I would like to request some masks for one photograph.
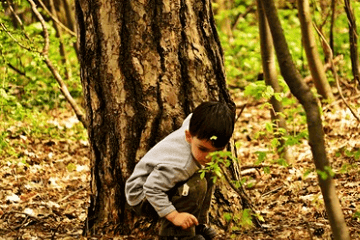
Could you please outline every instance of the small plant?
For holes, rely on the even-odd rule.
[[[356,210],[358,211],[355,211],[354,215],[353,213],[353,218],[357,220],[359,223],[360,219],[360,211]]]
[[[344,163],[340,168],[339,172],[342,174],[348,173],[352,170],[356,169],[359,167],[355,164],[352,164]]]
[[[221,166],[228,167],[230,166],[231,162],[231,160],[235,160],[235,159],[229,151],[216,151],[208,154],[207,158],[211,158],[211,160],[207,165],[205,168],[200,170],[201,174],[200,177],[204,179],[206,172],[212,172],[216,174],[213,177],[213,181],[216,182],[217,178],[221,178],[222,176],[222,171]]]
[[[234,224],[231,228],[232,231],[246,230],[250,229],[254,227],[253,220],[253,215],[254,215],[251,209],[244,209],[244,210],[237,213],[225,213],[224,216],[225,221],[229,224],[229,225],[233,223]]]
[[[230,179],[228,175],[227,176],[225,172],[225,168],[229,167],[233,163],[238,162],[238,159],[232,155],[232,153],[228,151],[217,151],[209,154],[208,156],[211,160],[204,169],[200,170],[201,174],[201,178],[204,178],[206,173],[209,172],[215,173],[213,175],[213,181],[216,182],[218,178],[223,178],[224,176],[226,180],[230,185],[240,196],[244,201],[244,194],[241,190],[243,185],[250,179],[242,178],[239,180]],[[235,222],[236,226],[232,229],[235,230],[240,228],[245,229],[250,228],[254,226],[253,222],[255,217],[258,224],[258,220],[264,221],[261,215],[255,213],[255,209],[245,209],[238,213],[231,214],[227,212],[224,216],[224,219],[228,222],[231,220]],[[251,187],[253,183],[249,183],[246,187]],[[253,205],[249,202],[249,206]]]

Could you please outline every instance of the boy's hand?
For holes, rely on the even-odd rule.
[[[193,215],[189,213],[183,212],[180,213],[176,211],[174,211],[165,216],[165,218],[171,222],[176,226],[179,226],[183,228],[184,230],[191,227],[191,226],[198,225],[198,221],[196,217]]]

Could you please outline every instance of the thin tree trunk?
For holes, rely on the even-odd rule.
[[[331,16],[330,33],[330,47],[332,51],[334,54],[335,56],[334,41],[334,27],[335,23],[336,9],[336,0],[331,0]],[[326,62],[328,62],[327,58],[326,60],[325,58]]]
[[[324,134],[322,126],[321,117],[316,99],[303,81],[292,60],[284,34],[278,17],[276,8],[273,0],[262,0],[262,2],[270,27],[273,39],[276,39],[274,45],[282,76],[283,76],[291,91],[303,106],[306,113],[309,136],[309,143],[313,156],[315,165],[317,170],[327,174],[326,180],[318,176],[319,183],[324,200],[325,206],[334,237],[337,240],[350,240],[348,229],[346,225],[339,200],[336,194],[334,182],[328,169],[330,166],[326,153],[324,139]]]
[[[61,5],[62,4],[64,12],[64,17],[66,20],[65,25],[70,29],[74,31],[75,31],[75,22],[74,5],[74,0],[60,0],[62,1]]]
[[[210,99],[224,101],[234,106],[226,87],[222,51],[215,27],[210,1],[182,0],[177,1],[169,0],[157,1],[76,0],[76,11],[79,33],[78,39],[82,81],[89,125],[88,130],[90,144],[91,176],[91,196],[85,233],[92,234],[107,232],[116,229],[119,234],[125,234],[134,229],[132,214],[125,209],[124,183],[139,159],[156,143],[172,131],[178,128],[187,114],[202,101]]]
[[[319,94],[325,99],[332,100],[334,99],[332,91],[329,83],[327,80],[322,62],[321,63],[320,57],[318,52],[314,35],[312,29],[312,24],[311,17],[308,0],[298,0],[298,13],[301,25],[302,35],[302,41],[306,54],[310,71],[316,88]]]
[[[265,82],[273,88],[275,93],[280,93],[281,91],[278,81],[277,76],[274,51],[273,46],[273,42],[270,30],[263,8],[260,0],[257,0],[257,4],[259,23],[260,42],[261,46],[262,65],[263,69]],[[271,111],[271,115],[272,121],[276,124],[277,128],[282,128],[287,130],[286,121],[282,114],[278,114],[283,112],[283,107],[281,103],[274,96],[269,100],[273,107]],[[279,139],[280,144],[278,148],[280,157],[282,157],[289,163],[293,163],[293,158],[292,154],[287,146],[285,146],[285,142],[281,135],[276,135]]]
[[[222,19],[217,21],[218,25],[223,33],[228,36],[228,39],[232,39],[233,37],[231,25],[231,20],[226,14],[231,10],[233,3],[232,1],[226,0],[217,0],[213,2],[216,2],[218,6],[218,7],[217,11],[219,12],[218,16],[222,16],[221,18]],[[224,16],[225,14],[225,17],[222,17]]]
[[[359,61],[359,57],[357,43],[358,38],[357,31],[355,15],[351,7],[350,1],[348,0],[344,0],[345,6],[345,10],[347,14],[349,29],[350,50],[350,51],[352,67],[352,72],[354,77],[354,81],[359,83],[358,84],[360,85],[360,74]]]
[[[67,57],[67,55],[63,41],[62,32],[61,28],[60,28],[56,22],[53,22],[54,27],[56,31],[56,35],[58,38],[60,42],[59,45],[60,54],[62,58],[62,62],[65,66],[65,75],[67,80],[71,79],[72,77],[72,73],[69,61]],[[49,2],[51,11],[53,15],[57,18],[58,18],[57,12],[55,8],[54,0],[50,0]]]

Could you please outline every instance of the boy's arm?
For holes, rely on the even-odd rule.
[[[176,226],[179,226],[183,228],[181,229],[186,229],[194,225],[198,225],[199,224],[197,218],[193,215],[189,213],[185,212],[183,212],[179,213],[179,212],[175,210],[165,216],[165,218],[171,222]]]
[[[161,165],[154,169],[148,177],[143,187],[145,195],[147,199],[153,206],[158,213],[160,217],[164,217],[175,225],[186,229],[194,225],[198,225],[198,221],[196,217],[190,213],[184,212],[178,212],[172,204],[168,197],[169,196],[165,193],[169,190],[174,186],[176,182],[185,181],[188,177],[188,175],[183,169],[172,166],[166,165]]]
[[[143,190],[147,200],[154,208],[160,217],[164,217],[175,210],[175,207],[170,200],[167,194],[167,192],[175,186],[177,182],[185,181],[188,177],[188,174],[183,170],[173,166],[165,165],[160,165],[153,169],[153,170],[147,178],[143,186]]]

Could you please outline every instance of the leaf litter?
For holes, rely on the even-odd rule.
[[[89,147],[86,141],[82,140],[59,138],[50,138],[34,139],[18,131],[21,126],[13,126],[5,130],[10,133],[6,140],[18,153],[18,159],[2,161],[0,171],[0,239],[84,239],[82,235],[89,199],[90,172],[88,155]],[[241,145],[236,149],[242,170],[242,177],[248,178],[245,190],[251,201],[263,219],[262,228],[252,227],[237,227],[235,223],[224,220],[225,211],[235,211],[240,209],[241,202],[238,195],[228,186],[226,199],[213,199],[214,203],[210,213],[211,225],[218,230],[221,239],[332,239],[331,231],[313,164],[310,148],[306,140],[292,147],[295,161],[289,168],[273,162],[277,157],[269,151],[270,138],[256,135],[266,129],[265,124],[270,121],[270,112],[256,104],[246,107],[237,124],[234,138]],[[335,173],[334,179],[343,211],[352,239],[360,239],[360,217],[355,214],[360,212],[360,160],[358,155],[360,150],[360,136],[359,125],[341,103],[336,107],[323,112],[323,121],[328,158]],[[76,122],[71,111],[55,115],[51,123],[61,130],[73,128]],[[265,161],[257,165],[258,157],[257,152],[267,152]],[[296,126],[289,126],[290,131],[299,132]],[[359,98],[354,98],[353,104],[359,106]],[[270,172],[265,172],[262,166],[267,166]],[[228,206],[224,212],[220,205]]]

